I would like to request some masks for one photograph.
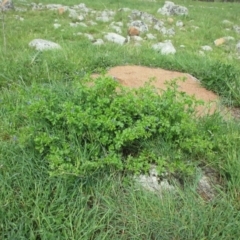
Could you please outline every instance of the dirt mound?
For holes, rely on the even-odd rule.
[[[173,79],[180,78],[184,78],[187,80],[178,82],[179,90],[185,92],[190,95],[195,95],[196,99],[203,100],[205,103],[205,105],[198,108],[198,111],[201,115],[207,112],[212,113],[218,108],[219,97],[217,95],[201,86],[199,81],[195,78],[189,74],[173,71],[168,71],[163,69],[157,68],[152,68],[141,66],[119,66],[111,68],[108,72],[107,75],[111,76],[118,80],[122,85],[132,88],[136,88],[144,86],[145,82],[149,81],[149,79],[154,78],[155,80],[153,83],[154,86],[159,89],[166,89],[165,82]],[[95,77],[99,75],[95,74],[91,76]]]

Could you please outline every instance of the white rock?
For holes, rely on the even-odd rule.
[[[184,25],[182,21],[178,20],[176,23],[176,26],[179,27],[183,27],[183,25]]]
[[[87,25],[85,23],[81,22],[79,23],[78,24],[78,25],[83,27],[87,27]]]
[[[57,10],[59,8],[64,7],[60,4],[47,4],[46,7],[47,9],[52,10]]]
[[[83,15],[80,15],[76,18],[80,21],[83,21],[85,19]]]
[[[32,8],[33,12],[35,10],[40,10],[44,9],[44,7],[42,3],[37,4],[35,3],[31,3]]]
[[[160,32],[164,35],[171,36],[175,35],[175,32],[173,28],[167,29],[166,27],[162,27],[160,30]]]
[[[4,0],[0,0],[0,10],[3,9],[1,10],[5,11],[9,10],[14,9],[14,5],[12,0],[7,0],[9,1],[4,2]]]
[[[237,51],[240,53],[240,41],[239,41],[236,46]]]
[[[98,12],[96,10],[92,10],[90,13],[92,15],[94,15]]]
[[[78,25],[78,23],[75,23],[71,22],[69,23],[70,27],[77,27]]]
[[[223,20],[222,23],[228,25],[232,24],[232,22],[228,20]]]
[[[137,28],[139,31],[143,33],[143,32],[147,32],[148,31],[148,27],[144,22],[140,20],[137,20],[132,22],[128,25],[131,26],[133,26]]]
[[[152,34],[150,33],[146,35],[147,39],[152,40],[157,38]]]
[[[78,33],[73,33],[73,35],[78,36],[82,36],[84,34],[80,32],[76,32]]]
[[[205,51],[212,51],[213,50],[212,47],[211,47],[207,45],[203,46],[201,46],[201,49]]]
[[[99,16],[101,17],[96,17],[96,21],[107,22],[109,22],[111,19],[107,16]]]
[[[88,13],[92,11],[92,10],[86,7],[87,8],[83,8],[82,7],[81,12]]]
[[[34,48],[39,51],[48,50],[57,49],[61,49],[60,45],[51,41],[46,40],[42,39],[36,39],[32,40],[29,44],[29,46]]]
[[[135,42],[134,45],[136,47],[140,47],[141,46],[140,42]]]
[[[167,41],[157,43],[157,44],[152,45],[152,48],[156,51],[161,51],[159,52],[163,55],[174,54],[176,53],[176,50],[172,44],[170,40],[165,40]]]
[[[110,10],[107,12],[108,16],[112,16],[111,17],[115,16],[116,12],[115,14],[115,11]]]
[[[231,36],[227,36],[223,38],[227,41],[231,41],[235,40],[235,38]]]
[[[71,9],[69,9],[69,18],[76,19],[77,19],[79,15],[76,11],[77,10]]]
[[[173,2],[169,1],[165,1],[165,3],[163,7],[158,9],[157,13],[159,13],[163,15],[169,15],[167,16],[172,15],[174,14],[172,10],[174,8],[175,4]]]
[[[194,29],[192,30],[196,30],[200,28],[197,26],[190,26]]]
[[[19,7],[15,7],[14,10],[18,12],[27,12],[28,9],[26,8]]]
[[[141,20],[145,21],[146,22],[152,23],[158,21],[154,16],[150,14],[145,12],[141,12]]]
[[[173,2],[169,1],[165,1],[165,3],[163,7],[158,9],[158,11],[157,12],[163,15],[168,15],[166,16],[175,15],[188,15],[188,10],[187,8],[183,6],[175,5]]]
[[[133,41],[139,41],[137,42],[144,40],[139,36],[132,36],[131,39],[135,40]]]
[[[94,39],[94,37],[90,34],[78,32],[79,33],[75,33],[74,35],[81,36],[85,36],[86,37],[91,41],[95,40]]]
[[[61,24],[55,23],[53,25],[56,30],[58,28],[61,27]]]
[[[233,29],[236,31],[234,32],[240,33],[240,26],[235,25],[234,27],[233,25]]]
[[[198,183],[197,189],[200,194],[201,195],[208,199],[208,200],[212,200],[215,196],[215,190],[212,185],[211,182],[211,181],[208,176],[207,178],[207,176],[205,176],[205,175],[201,177]]]
[[[88,8],[87,8],[85,4],[83,3],[78,4],[80,5],[74,5],[73,8],[82,11],[80,12],[88,13],[92,10]]]
[[[121,8],[117,10],[120,11],[126,12],[131,11],[131,9],[126,7],[125,8]]]
[[[133,20],[134,20],[141,17],[142,12],[138,10],[134,9],[135,10],[132,10],[131,14],[129,16],[130,19]]]
[[[96,25],[97,25],[97,23],[91,20],[89,21],[89,25],[93,26]]]
[[[75,8],[84,9],[86,8],[86,4],[85,3],[81,3],[79,4],[74,6]]]
[[[94,37],[90,34],[84,33],[83,35],[89,39],[91,41],[95,40],[94,39]]]
[[[173,192],[176,190],[174,186],[170,185],[166,179],[159,181],[160,180],[160,176],[158,174],[155,167],[149,171],[149,175],[143,175],[143,174],[134,177],[134,180],[139,184],[145,189],[154,193],[156,193],[162,195],[164,191],[165,192]]]
[[[154,29],[160,31],[163,26],[164,26],[164,22],[160,21],[158,21],[153,27]]]
[[[123,27],[123,22],[116,22],[115,24],[120,27]]]
[[[106,17],[113,17],[115,14],[115,12],[111,10],[105,10],[101,12],[100,11],[100,16],[104,17],[108,16]]]
[[[116,31],[117,33],[121,34],[122,32],[121,28],[119,26],[111,25],[110,27]]]
[[[125,43],[126,39],[126,38],[118,34],[114,33],[107,33],[104,37],[105,39],[111,42],[112,42],[122,45]]]
[[[102,45],[104,44],[104,41],[101,39],[97,39],[93,44],[94,45],[99,45],[97,46]]]
[[[18,15],[16,15],[15,18],[16,19],[20,21],[24,21],[24,18],[23,18]]]
[[[123,23],[121,22],[113,22],[109,25],[114,26],[116,26],[123,27]]]

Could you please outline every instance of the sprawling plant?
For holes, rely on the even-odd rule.
[[[148,140],[153,141],[159,137],[165,142],[171,143],[174,148],[181,151],[203,153],[212,149],[210,136],[203,131],[200,135],[195,109],[200,103],[193,98],[177,90],[177,81],[175,80],[169,83],[165,91],[158,90],[151,86],[151,82],[138,89],[128,89],[121,86],[110,77],[101,77],[95,80],[89,77],[81,81],[72,82],[63,86],[49,85],[33,86],[27,97],[26,104],[23,109],[24,125],[21,138],[26,148],[33,146],[42,159],[48,160],[51,174],[58,174],[66,173],[75,174],[81,174],[107,166],[113,167],[122,170],[130,170],[136,172],[147,170],[152,163],[164,166],[163,157],[148,151],[144,145]]]

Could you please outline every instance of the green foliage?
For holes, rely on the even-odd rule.
[[[239,104],[240,101],[239,94],[240,85],[239,80],[240,72],[236,67],[232,65],[219,62],[212,62],[209,67],[207,71],[205,71],[200,74],[203,85],[207,87],[206,88],[215,92],[236,104]]]
[[[160,95],[158,91],[152,87],[150,83],[142,88],[133,90],[122,87],[110,77],[101,77],[96,80],[89,78],[58,86],[49,84],[32,86],[27,92],[22,92],[25,103],[22,107],[25,121],[21,121],[22,127],[20,138],[23,145],[27,148],[34,147],[43,159],[48,160],[51,174],[85,174],[91,171],[108,166],[121,170],[130,170],[134,172],[147,171],[151,163],[166,165],[165,160],[158,155],[150,154],[143,145],[144,141],[153,140],[160,137],[177,151],[176,158],[181,161],[182,153],[193,153],[197,155],[211,155],[213,144],[211,144],[211,135],[204,131],[199,132],[199,124],[195,117],[196,113],[195,109],[201,102],[177,90],[177,81],[175,80],[168,84],[166,91],[162,91]]]

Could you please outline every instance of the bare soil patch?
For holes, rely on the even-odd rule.
[[[141,66],[118,66],[112,68],[108,70],[107,75],[112,77],[120,82],[124,86],[132,88],[136,88],[144,86],[145,83],[154,77],[155,81],[152,83],[157,89],[162,90],[166,89],[165,83],[173,79],[180,78],[184,78],[186,81],[178,81],[179,92],[180,91],[186,92],[189,95],[193,95],[199,100],[203,100],[205,104],[197,109],[200,115],[204,115],[206,112],[211,114],[219,108],[219,96],[212,92],[208,90],[201,86],[200,81],[195,78],[189,74],[175,71],[170,71],[159,68],[153,68]],[[93,74],[92,77],[95,78],[99,76],[98,74]]]

